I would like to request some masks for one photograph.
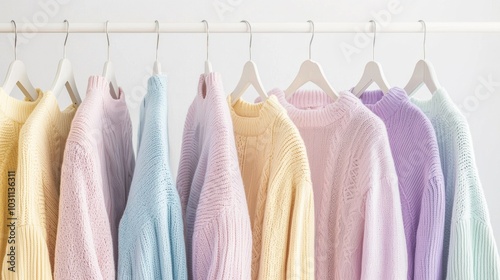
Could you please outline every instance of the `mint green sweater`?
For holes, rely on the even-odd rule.
[[[432,122],[437,137],[442,167],[445,181],[446,197],[445,231],[443,257],[443,271],[447,271],[447,279],[453,280],[464,279],[500,279],[500,260],[493,234],[485,198],[482,189],[475,162],[472,141],[467,121],[453,102],[444,89],[438,89],[433,95],[431,99],[425,101],[413,99],[413,103],[422,109]]]

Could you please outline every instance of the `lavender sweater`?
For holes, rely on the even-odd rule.
[[[186,241],[187,262],[189,279],[228,279],[249,280],[251,275],[252,251],[252,232],[243,183],[239,167],[232,122],[224,91],[219,73],[213,72],[199,77],[198,92],[188,111],[184,129],[180,163],[177,179],[177,188],[179,193],[184,221]]]
[[[386,127],[398,177],[408,255],[408,279],[442,279],[443,273],[441,264],[443,245],[445,205],[445,189],[437,141],[433,127],[431,123],[420,109],[411,103],[405,91],[399,88],[391,88],[388,93],[384,94],[379,90],[364,92],[361,97],[362,102],[384,121]]]

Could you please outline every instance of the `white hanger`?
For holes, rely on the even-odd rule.
[[[312,27],[312,34],[309,46],[309,59],[304,61],[301,66],[298,73],[293,81],[289,87],[285,91],[285,95],[287,99],[302,86],[308,82],[312,82],[318,86],[334,100],[338,99],[339,95],[332,87],[329,83],[325,76],[320,64],[312,60],[311,59],[311,47],[315,33],[314,27],[314,23],[312,20],[308,20]]]
[[[372,22],[374,35],[373,36],[373,40],[372,61],[369,61],[366,65],[362,76],[360,80],[353,90],[353,94],[359,97],[372,83],[376,83],[384,93],[387,93],[389,89],[389,84],[386,79],[381,65],[375,61],[375,50],[376,28],[376,23],[373,19],[369,21]]]
[[[407,84],[404,88],[408,95],[413,95],[424,83],[432,94],[440,87],[440,86],[433,67],[431,63],[426,60],[426,23],[422,20],[418,21],[422,23],[424,30],[423,53],[424,55],[423,60],[419,60],[416,65],[413,72],[412,76]]]
[[[38,94],[36,90],[32,84],[27,74],[25,65],[22,61],[17,59],[17,26],[15,21],[11,19],[11,23],[13,23],[15,36],[14,45],[14,51],[15,57],[14,61],[10,64],[5,80],[2,86],[3,90],[9,95],[15,87],[16,85],[31,102],[37,99]]]
[[[161,74],[161,65],[159,61],[158,60],[159,38],[160,34],[159,33],[159,21],[157,20],[155,20],[157,36],[156,51],[156,58],[153,67],[153,72],[156,76],[157,75]]]
[[[257,68],[255,64],[252,60],[252,39],[253,35],[251,25],[247,20],[242,20],[247,24],[250,34],[250,38],[249,49],[250,59],[245,63],[242,74],[238,83],[236,87],[231,94],[232,105],[234,105],[239,98],[243,95],[250,85],[252,85],[258,93],[262,100],[263,101],[267,99],[267,95],[263,87]]]
[[[64,42],[63,57],[60,61],[58,67],[55,80],[52,85],[51,90],[54,94],[59,93],[65,86],[67,90],[74,105],[78,105],[82,102],[79,94],[77,88],[72,68],[71,63],[66,57],[66,46],[69,33],[69,22],[66,20],[63,21],[66,23],[67,28],[66,33],[66,37]]]
[[[119,95],[119,88],[117,84],[114,68],[112,63],[110,60],[110,45],[108,29],[108,25],[109,21],[106,21],[106,27],[105,25],[106,30],[107,42],[107,61],[105,62],[102,76],[108,80],[110,84],[110,92],[113,97],[113,98],[117,99],[119,98],[118,93]]]
[[[212,72],[212,65],[210,61],[209,60],[209,28],[208,21],[204,20],[201,21],[205,23],[206,33],[206,52],[205,71],[205,75],[210,74],[208,73]]]

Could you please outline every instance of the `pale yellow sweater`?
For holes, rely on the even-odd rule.
[[[237,101],[234,106],[230,105],[239,160],[239,165],[243,180],[252,227],[253,243],[252,266],[252,279],[314,279],[314,216],[313,193],[307,156],[304,144],[297,129],[288,117],[285,110],[278,102],[275,96],[271,96],[263,103],[251,104],[241,100]],[[229,105],[231,101],[229,96]]]
[[[1,87],[0,90],[0,214],[0,253],[2,257],[5,253],[8,240],[11,244],[14,240],[15,233],[10,231],[8,225],[15,221],[15,216],[9,215],[9,209],[15,210],[13,207],[16,202],[14,197],[17,183],[16,177],[17,173],[18,145],[19,133],[25,122],[34,109],[40,101],[40,96],[33,102],[18,100],[7,95]],[[9,266],[4,262],[1,262],[0,268]]]
[[[2,279],[52,279],[58,214],[58,203],[60,180],[60,173],[65,143],[76,108],[73,104],[61,113],[55,97],[52,93],[44,93],[38,90],[41,97],[39,103],[33,111],[20,131],[18,153],[16,199],[16,241],[15,245],[16,263],[16,272],[12,272],[5,269],[5,264],[2,272]],[[9,260],[8,256],[4,255],[3,265]]]

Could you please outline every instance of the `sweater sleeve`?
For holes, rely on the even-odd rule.
[[[164,206],[164,213],[158,217],[143,225],[140,232],[134,240],[120,251],[118,270],[118,279],[124,280],[133,279],[155,279],[188,280],[187,275],[182,218],[179,207],[174,207],[175,205]],[[128,225],[124,228],[130,229]]]
[[[87,152],[80,144],[73,142],[68,142],[65,151],[62,170],[59,219],[56,245],[55,268],[54,279],[115,279],[115,266],[109,221],[106,214],[104,200],[97,194],[102,193],[100,179],[100,170],[93,159],[96,153]]]
[[[400,200],[399,195],[397,181],[396,177],[388,174],[372,185],[366,195],[365,210],[365,228],[363,240],[362,269],[361,279],[382,279],[386,280],[391,279],[406,279],[407,275],[407,255]]]
[[[52,279],[51,265],[49,255],[49,254],[43,234],[38,227],[31,225],[20,225],[17,229],[15,239],[16,240],[14,254],[15,254],[14,263],[14,271],[8,270],[5,268],[12,265],[8,261],[13,259],[8,255],[4,255],[4,268],[2,272],[2,279]],[[10,254],[10,244],[7,244],[6,254]]]
[[[416,243],[414,265],[414,279],[443,279],[442,262],[443,243],[444,233],[445,201],[444,180],[441,174],[430,179],[423,195],[416,239]]]
[[[456,181],[455,186],[452,217],[450,228],[450,239],[447,269],[447,279],[500,279],[500,260],[490,221],[486,200],[484,195],[476,166],[472,140],[466,120],[462,118],[455,126],[447,129],[457,131],[456,140]]]
[[[474,279],[500,279],[500,263],[493,234],[491,227],[477,220],[471,219],[457,222],[451,225],[451,229],[450,244],[454,244],[449,251],[447,279],[459,280]]]
[[[20,142],[19,146],[18,169],[16,188],[16,207],[17,213],[15,213],[17,220],[13,220],[14,225],[14,243],[7,244],[3,262],[3,269],[1,279],[52,279],[52,267],[53,256],[49,248],[47,233],[47,228],[55,224],[48,221],[45,216],[41,214],[39,206],[47,204],[54,205],[56,197],[52,192],[54,188],[48,188],[46,196],[38,191],[43,187],[43,168],[50,163],[42,160],[37,150],[39,146],[31,142],[33,138],[23,135],[19,137],[26,140]],[[13,271],[6,268],[13,266]],[[33,189],[34,185],[40,189]],[[47,213],[50,214],[53,218],[53,213]],[[13,260],[13,264],[8,262]]]
[[[314,246],[315,232],[314,209],[312,186],[311,182],[306,179],[297,188],[295,196],[294,207],[290,218],[291,224],[288,245],[287,269],[286,273],[287,279],[314,279],[315,272],[314,268],[315,266],[314,261],[315,255]]]
[[[192,263],[196,264],[193,269],[193,279],[250,279],[252,244],[252,239],[250,225],[246,219],[241,218],[243,215],[242,211],[248,212],[246,209],[237,209],[233,208],[228,208],[222,212],[205,226],[202,230],[197,230],[193,236]]]
[[[364,224],[361,279],[381,279],[385,280],[394,279],[407,279],[408,260],[399,189],[397,174],[384,125],[373,126],[371,132],[364,135],[366,140],[360,151],[360,160],[358,161],[360,172],[364,172],[360,182],[366,191],[364,201]]]

